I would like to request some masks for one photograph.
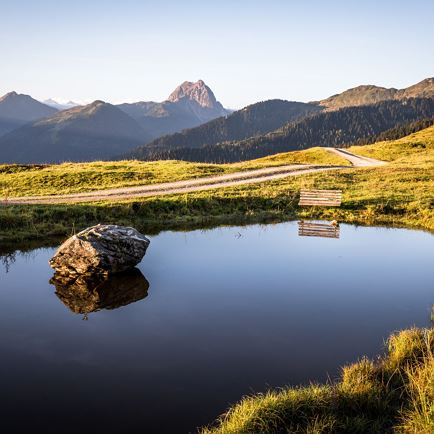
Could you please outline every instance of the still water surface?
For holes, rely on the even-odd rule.
[[[434,301],[434,236],[424,232],[397,229],[365,228],[342,225],[339,239],[298,236],[297,222],[276,225],[220,228],[206,231],[165,232],[151,238],[151,244],[139,270],[122,279],[104,283],[103,291],[86,296],[86,282],[78,282],[76,289],[48,283],[53,274],[47,263],[55,249],[38,249],[15,258],[8,268],[0,267],[0,431],[10,433],[188,433],[211,421],[244,394],[263,391],[271,387],[337,378],[340,366],[363,355],[374,356],[381,351],[383,341],[392,331],[411,326],[428,326],[430,308]]]

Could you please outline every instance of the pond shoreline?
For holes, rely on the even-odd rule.
[[[342,367],[341,379],[337,383],[294,388],[285,388],[245,397],[231,408],[215,422],[214,426],[203,428],[200,434],[229,434],[257,432],[266,433],[282,432],[301,433],[309,432],[316,433],[378,432],[427,433],[434,429],[433,398],[434,344],[434,329],[422,329],[412,328],[392,334],[387,341],[387,353],[375,361],[363,358],[358,362]]]
[[[92,225],[100,223],[132,226],[151,235],[167,230],[180,230],[205,229],[229,225],[229,226],[278,223],[296,220],[336,220],[340,223],[354,224],[362,226],[375,226],[423,230],[434,234],[432,222],[421,220],[414,214],[398,215],[371,209],[326,208],[317,208],[301,209],[297,207],[287,210],[273,209],[275,210],[254,209],[253,206],[235,213],[215,215],[205,214],[196,209],[188,209],[186,213],[162,212],[160,216],[151,217],[146,202],[119,203],[88,205],[68,205],[4,206],[0,208],[0,241],[4,244],[38,242],[52,238],[61,239]],[[247,206],[240,201],[241,208]]]

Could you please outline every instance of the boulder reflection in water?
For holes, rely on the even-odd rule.
[[[90,275],[66,276],[55,273],[49,282],[57,288],[55,292],[57,296],[72,312],[85,315],[84,319],[87,319],[87,313],[94,312],[104,309],[115,309],[143,299],[147,296],[148,292],[149,284],[139,269],[135,268],[128,271],[111,275]]]

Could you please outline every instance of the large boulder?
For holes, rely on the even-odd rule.
[[[84,274],[100,274],[117,273],[130,269],[139,263],[145,254],[150,242],[150,240],[133,228],[114,225],[99,225],[88,228],[70,238],[61,245],[56,253],[49,261],[50,266],[55,269],[57,273],[65,275]]]

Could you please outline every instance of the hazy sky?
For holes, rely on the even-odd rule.
[[[199,1],[129,0],[55,0],[0,0],[0,95],[12,90],[33,95],[37,99],[55,98],[81,101],[99,99],[111,102],[146,100],[162,101],[181,81],[202,79],[211,87],[220,101],[227,107],[238,108],[257,101],[274,98],[304,101],[320,99],[356,85],[370,83],[390,87],[404,87],[434,75],[434,0],[395,1],[271,0],[258,1],[230,0]]]

